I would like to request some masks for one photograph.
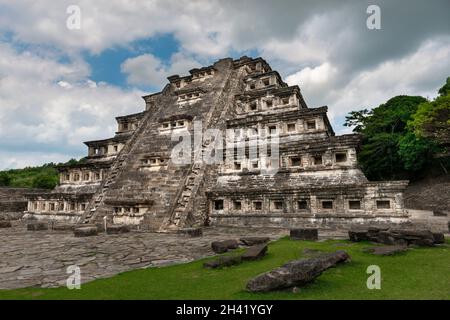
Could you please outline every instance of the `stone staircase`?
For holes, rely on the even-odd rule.
[[[217,135],[210,141],[203,141],[202,148],[199,152],[194,152],[194,160],[188,174],[182,182],[182,187],[177,193],[175,202],[161,226],[158,232],[172,232],[184,227],[203,223],[201,214],[202,210],[199,208],[194,208],[194,201],[199,192],[201,186],[205,176],[205,171],[208,166],[202,160],[204,149],[208,147],[212,141],[218,139]],[[218,99],[205,118],[203,129],[212,128],[222,130],[226,129],[226,115],[229,113],[234,101],[234,94],[229,94],[234,92],[238,89],[244,70],[240,69],[237,75],[229,77],[227,83]],[[210,168],[212,171],[217,169]]]
[[[79,222],[83,224],[87,224],[92,222],[96,217],[97,209],[104,204],[105,195],[125,165],[127,160],[133,149],[139,137],[144,131],[147,122],[151,120],[152,116],[152,112],[147,112],[142,121],[140,125],[135,131],[128,142],[126,143],[124,147],[119,153],[115,159],[106,177],[102,182],[97,192],[93,196],[83,215],[80,218]]]

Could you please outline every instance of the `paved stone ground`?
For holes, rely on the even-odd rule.
[[[0,229],[0,289],[7,289],[29,287],[56,287],[65,285],[68,275],[66,271],[69,265],[78,265],[81,269],[82,283],[99,278],[109,277],[118,273],[134,269],[167,265],[186,262],[213,255],[210,245],[212,241],[236,238],[243,236],[262,235],[275,239],[288,234],[288,230],[273,229],[273,230],[209,228],[205,229],[203,237],[191,238],[181,235],[137,232],[115,235],[108,235],[101,233],[97,236],[82,238],[75,238],[72,232],[66,231],[27,231],[25,226],[15,221],[13,228]]]

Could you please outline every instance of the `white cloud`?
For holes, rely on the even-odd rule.
[[[0,167],[4,168],[10,166],[22,164],[25,159],[48,159],[47,155],[57,154],[55,161],[62,158],[60,154],[65,154],[67,158],[84,156],[86,151],[81,142],[88,140],[104,138],[114,135],[115,116],[144,110],[144,101],[140,102],[140,96],[145,94],[138,90],[125,90],[106,84],[97,84],[88,78],[88,69],[83,62],[78,61],[67,64],[58,63],[47,58],[38,56],[29,52],[19,53],[6,44],[0,44],[0,134],[2,138],[0,142],[0,150],[8,150],[8,152],[3,151]]]
[[[329,105],[329,119],[342,119],[349,111],[376,107],[390,98],[397,95],[420,95],[431,98],[437,95],[437,89],[442,85],[449,74],[450,66],[450,38],[445,37],[434,39],[423,43],[417,51],[400,59],[389,60],[371,69],[359,73],[348,80],[346,75],[328,62],[314,68],[307,67],[285,78],[289,84],[298,84],[302,90],[303,95],[310,106]],[[339,133],[349,132],[340,128],[341,122],[333,124]]]
[[[297,84],[303,88],[306,88],[308,92],[313,90],[317,87],[323,88],[326,85],[337,75],[337,69],[328,62],[326,62],[314,68],[307,67],[297,72],[286,77],[286,82],[291,85]]]
[[[381,64],[372,70],[362,72],[354,78],[343,88],[330,94],[329,101],[334,101],[332,112],[337,115],[343,115],[352,110],[357,110],[367,107],[375,107],[392,97],[398,95],[420,95],[431,98],[437,96],[437,89],[444,83],[447,76],[449,76],[450,64],[450,39],[448,38],[430,40],[423,44],[416,52],[401,59],[387,61]]]
[[[146,54],[136,57],[127,59],[121,66],[121,71],[127,75],[127,79],[128,83],[136,85],[159,85],[162,80],[164,75],[164,71],[162,68],[161,61],[152,55],[150,54]]]
[[[54,163],[65,162],[70,160],[70,156],[66,154],[58,153],[25,152],[24,151],[16,152],[0,151],[0,159],[3,159],[0,163],[0,170],[19,168],[22,168],[30,166],[38,166],[43,164],[52,162]]]
[[[121,71],[127,75],[127,82],[131,84],[139,86],[148,85],[156,87],[160,87],[167,82],[167,77],[174,74],[185,74],[189,70],[195,67],[199,67],[200,63],[180,53],[177,53],[173,55],[169,64],[165,65],[161,60],[150,54],[145,54],[132,58],[127,59],[121,66]]]

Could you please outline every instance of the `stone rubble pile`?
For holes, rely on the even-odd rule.
[[[242,244],[248,247],[244,253],[235,255],[227,256],[221,256],[213,260],[207,262],[202,265],[206,268],[219,268],[226,267],[239,264],[244,261],[252,261],[260,259],[265,256],[268,250],[268,245],[266,244],[270,241],[270,237],[244,237],[239,239]],[[237,249],[239,246],[239,242],[234,239],[229,239],[227,240],[211,242],[211,247],[215,253],[222,253],[226,252],[231,249]]]
[[[445,239],[443,233],[437,233],[425,229],[403,228],[377,227],[360,228],[362,227],[352,229],[348,231],[350,241],[356,242],[363,241],[371,241],[388,245],[408,246],[412,245],[421,246],[432,246],[436,244],[444,243]]]

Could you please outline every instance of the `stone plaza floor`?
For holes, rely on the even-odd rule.
[[[12,228],[0,229],[0,289],[8,289],[28,287],[53,287],[64,286],[68,277],[67,268],[72,265],[78,265],[81,270],[81,282],[84,283],[99,278],[109,277],[122,272],[141,268],[162,266],[192,261],[197,259],[214,255],[211,249],[211,242],[216,240],[235,239],[245,236],[267,236],[274,239],[287,235],[289,231],[277,229],[272,230],[213,228],[205,228],[203,237],[193,238],[184,235],[141,232],[135,232],[113,235],[108,235],[101,233],[97,236],[79,238],[75,237],[71,231],[27,231],[25,225],[16,223]]]

